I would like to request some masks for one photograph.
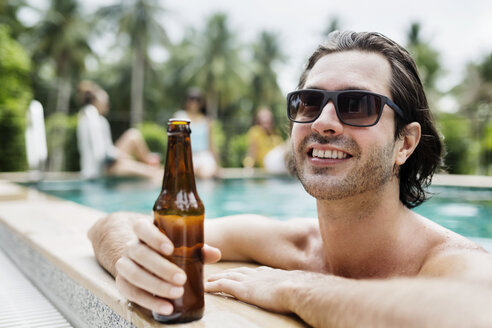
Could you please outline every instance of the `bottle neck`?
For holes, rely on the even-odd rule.
[[[181,131],[176,132],[168,132],[168,144],[166,158],[165,171],[163,181],[162,190],[177,194],[178,191],[192,192],[196,194],[196,186],[192,158],[190,136],[189,132]]]

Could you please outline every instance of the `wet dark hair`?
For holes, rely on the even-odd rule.
[[[398,174],[400,186],[400,200],[407,208],[412,208],[421,204],[428,198],[427,188],[430,184],[435,170],[442,164],[443,146],[438,132],[434,124],[433,117],[429,108],[424,89],[415,63],[410,54],[402,47],[382,34],[370,32],[334,31],[328,35],[327,40],[319,46],[309,59],[307,66],[300,78],[298,89],[303,88],[310,71],[319,59],[328,54],[353,50],[380,54],[387,59],[391,67],[392,74],[389,86],[392,100],[402,109],[407,122],[395,114],[395,139],[402,137],[405,133],[405,128],[408,122],[418,122],[421,126],[421,139],[414,152],[399,169]]]
[[[93,92],[89,91],[85,91],[83,94],[83,98],[82,99],[83,105],[94,104],[96,98]]]

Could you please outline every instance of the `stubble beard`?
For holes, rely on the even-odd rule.
[[[392,158],[395,141],[390,142],[380,147],[376,146],[369,150],[367,155],[363,160],[360,148],[353,140],[343,136],[330,137],[328,138],[312,135],[301,142],[297,148],[292,143],[290,169],[299,179],[307,192],[317,199],[324,200],[338,200],[353,196],[370,191],[376,191],[387,183],[396,174]],[[327,143],[341,147],[350,152],[353,156],[349,161],[355,161],[350,171],[342,176],[338,176],[334,175],[336,169],[332,167],[325,167],[319,168],[301,164],[307,163],[307,155],[305,152],[305,145],[313,139],[320,143]]]

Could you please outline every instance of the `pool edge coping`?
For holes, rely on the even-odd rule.
[[[492,176],[478,175],[446,174],[439,173],[434,174],[431,185],[443,186],[475,187],[480,188],[492,188]],[[0,181],[2,180],[17,183],[24,183],[44,181],[75,180],[83,180],[78,172],[46,172],[41,175],[33,175],[29,172],[0,172]],[[268,174],[263,169],[258,169],[226,168],[228,169],[222,169],[223,173],[216,179],[220,180],[243,179],[289,178],[297,179],[285,174],[281,175]]]
[[[117,291],[112,277],[97,264],[91,247],[86,235],[88,229],[102,212],[25,187],[5,181],[0,180],[0,235],[14,236],[18,242],[8,245],[9,239],[1,237],[0,246],[7,255],[11,249],[31,255],[27,256],[16,255],[9,257],[24,273],[57,307],[68,320],[76,323],[81,327],[108,327],[107,318],[99,324],[78,322],[85,319],[83,313],[79,320],[71,317],[70,312],[73,308],[63,309],[63,300],[60,306],[56,296],[50,295],[54,288],[43,291],[43,287],[48,285],[38,278],[31,276],[37,267],[28,270],[23,268],[34,257],[42,259],[39,266],[48,265],[52,269],[43,271],[41,275],[49,279],[56,276],[52,272],[60,271],[63,278],[81,288],[82,292],[88,295],[85,299],[87,304],[82,304],[82,311],[87,311],[89,305],[99,302],[107,307],[99,307],[103,313],[109,313],[109,318],[120,318],[129,323],[131,327],[163,327],[140,309],[129,304]],[[214,295],[206,294],[206,308],[203,320],[185,325],[187,327],[216,327],[219,322],[226,321],[236,322],[238,327],[261,327],[263,322],[272,327],[304,327],[303,323],[293,317],[277,314],[240,302]],[[68,227],[76,218],[70,222],[64,221],[71,210],[83,211],[84,222],[76,227],[81,229],[73,239],[50,240],[60,238],[58,234],[66,229],[72,229],[68,234],[73,233],[73,228]],[[227,268],[236,267],[244,264],[231,262],[220,262],[222,263],[205,266],[205,273],[219,272]],[[59,222],[62,227],[53,231],[39,231],[39,224],[29,225],[36,219],[43,219],[43,225],[52,228]],[[62,290],[69,283],[59,286]],[[64,243],[68,243],[65,248],[60,250]],[[71,245],[83,241],[81,245]]]

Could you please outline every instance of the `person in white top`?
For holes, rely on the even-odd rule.
[[[80,156],[81,175],[88,179],[95,179],[105,175],[126,176],[140,176],[158,180],[162,178],[163,170],[160,164],[160,156],[150,152],[148,147],[140,132],[136,129],[132,128],[124,132],[122,136],[113,144],[109,122],[104,116],[109,111],[109,98],[106,92],[96,84],[88,81],[84,81],[79,84],[78,90],[83,106],[78,113],[77,137]]]

